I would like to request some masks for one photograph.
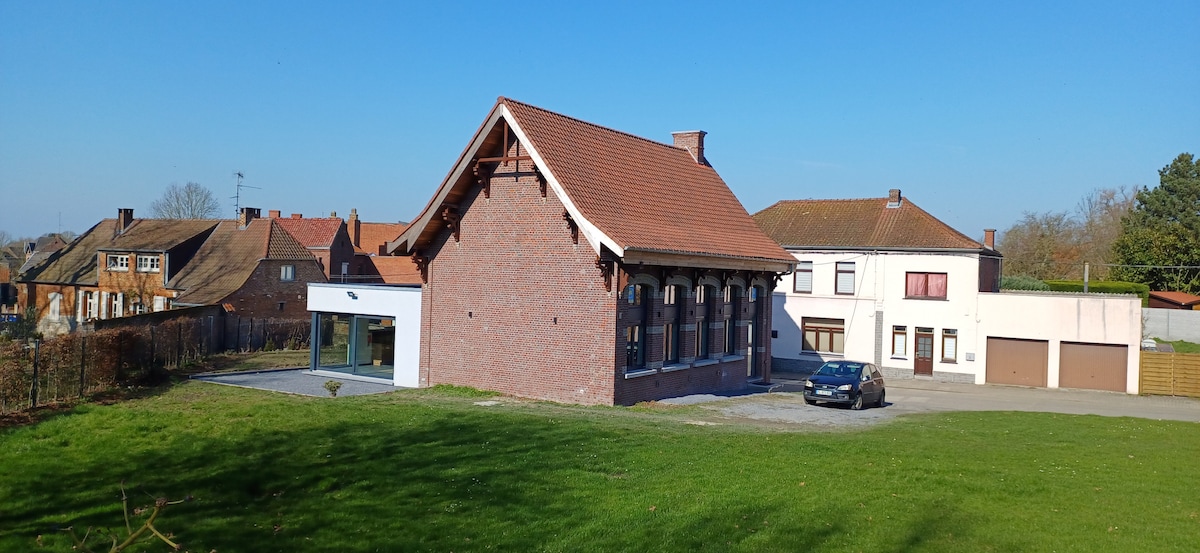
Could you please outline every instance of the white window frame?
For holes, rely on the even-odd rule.
[[[902,358],[906,355],[907,337],[907,326],[893,325],[892,356]]]
[[[794,286],[793,291],[796,293],[812,293],[813,275],[813,261],[801,261],[797,263],[794,275]]]
[[[136,255],[136,271],[141,272],[158,273],[161,269],[160,257],[156,255]]]
[[[856,267],[855,262],[835,262],[835,294],[840,295],[854,295],[855,291]],[[848,275],[848,282],[844,280],[845,275]]]
[[[107,271],[126,272],[129,270],[129,254],[106,254],[107,266]]]
[[[280,279],[281,281],[288,282],[295,281],[295,265],[281,265]]]
[[[57,292],[48,293],[49,305],[48,310],[49,312],[48,317],[53,320],[58,320],[61,316],[61,302],[63,295]]]
[[[957,363],[957,329],[943,329],[942,334],[942,350],[943,354],[942,358],[942,362],[949,363]],[[950,343],[949,352],[947,354],[947,343]]]

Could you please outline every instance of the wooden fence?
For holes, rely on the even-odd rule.
[[[1200,398],[1200,354],[1190,353],[1149,352],[1142,351],[1140,357],[1140,393],[1148,395],[1164,395],[1194,397]]]

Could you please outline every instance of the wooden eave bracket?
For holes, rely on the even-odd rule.
[[[615,265],[615,261],[610,259],[605,259],[601,256],[597,256],[595,262],[595,266],[601,270],[607,292],[612,292],[613,277],[613,273]]]
[[[571,216],[568,211],[564,210],[562,216],[562,217],[567,223],[570,231],[573,244],[578,244],[578,235],[579,229],[578,225]],[[543,197],[545,188],[543,184]]]
[[[419,252],[414,252],[411,257],[412,260],[420,272],[423,283],[428,283],[428,270],[429,258],[420,254]]]
[[[450,229],[456,242],[460,242],[460,224],[459,224],[461,217],[456,206],[446,205],[442,207],[441,216],[448,229]]]

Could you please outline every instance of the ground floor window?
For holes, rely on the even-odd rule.
[[[957,329],[943,329],[942,345],[943,357],[943,362],[956,362]]]
[[[736,349],[736,326],[732,318],[726,318],[724,322],[725,327],[724,338],[724,353],[728,355],[734,354]]]
[[[893,326],[892,353],[893,356],[903,356],[906,354],[907,328],[906,326]]]
[[[802,322],[804,338],[803,349],[807,351],[833,353],[844,353],[844,320],[839,319],[803,317]]]
[[[709,343],[707,323],[703,317],[699,317],[696,322],[695,355],[696,359],[704,359],[708,358]]]
[[[664,361],[670,363],[679,361],[679,326],[674,323],[669,323],[664,326]]]
[[[316,335],[319,343],[316,368],[378,378],[392,379],[395,353],[395,318],[326,313],[321,313],[316,317],[317,323]]]
[[[627,328],[627,335],[626,354],[627,352],[626,367],[627,370],[636,370],[644,367],[645,363],[644,358],[644,334],[642,325],[632,325]]]

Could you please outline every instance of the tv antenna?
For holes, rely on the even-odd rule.
[[[245,174],[241,171],[236,171],[232,174],[236,177],[236,193],[233,199],[235,199],[235,219],[241,215],[240,211],[241,207],[240,202],[240,196],[243,188],[254,189],[261,189],[261,188],[242,184]]]

